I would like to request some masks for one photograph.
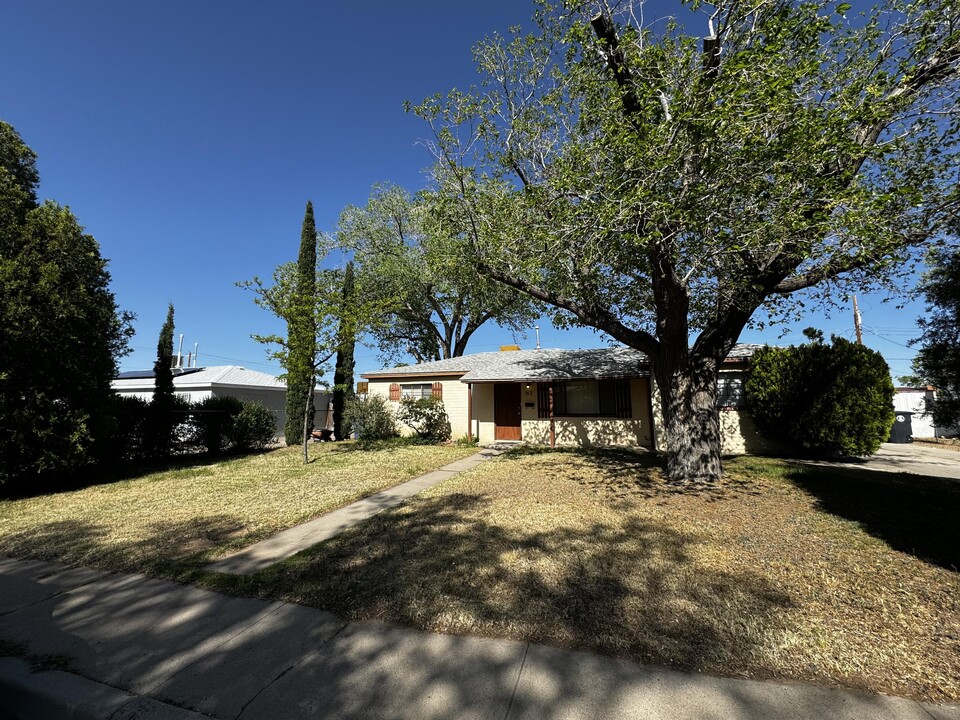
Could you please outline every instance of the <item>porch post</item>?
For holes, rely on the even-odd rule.
[[[553,383],[550,382],[548,391],[549,395],[549,410],[550,432],[550,447],[555,449],[555,432],[554,409],[554,390]]]
[[[467,439],[468,443],[472,442],[473,404],[472,396],[473,392],[473,387],[472,383],[468,383],[467,386],[468,390],[467,403]]]

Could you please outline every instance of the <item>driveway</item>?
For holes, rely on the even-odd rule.
[[[840,462],[814,461],[800,461],[807,464],[831,467],[847,467],[895,472],[902,472],[960,480],[960,451],[938,448],[920,444],[903,444],[885,443],[875,455],[857,460]]]

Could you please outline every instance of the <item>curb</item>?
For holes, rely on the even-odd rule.
[[[209,720],[208,716],[137,695],[63,671],[32,671],[27,663],[17,658],[0,658],[0,718],[14,720]]]

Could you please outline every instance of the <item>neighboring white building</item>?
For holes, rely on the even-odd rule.
[[[193,368],[174,368],[174,388],[177,395],[191,402],[197,402],[208,398],[229,396],[246,401],[258,402],[275,414],[277,418],[277,434],[282,435],[286,419],[285,408],[286,385],[282,380],[265,373],[233,365]],[[152,400],[154,389],[154,371],[121,372],[112,383],[113,389],[120,395],[138,397],[148,401]],[[315,393],[315,405],[317,412],[318,426],[326,427],[329,393],[318,389]]]
[[[928,409],[935,398],[935,390],[929,386],[925,388],[913,388],[901,387],[895,389],[894,408],[896,413],[911,413],[911,422],[912,436],[920,438],[943,437],[957,435],[957,429],[944,428],[934,425],[932,413]]]

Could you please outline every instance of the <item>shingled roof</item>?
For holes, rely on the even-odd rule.
[[[646,376],[650,375],[649,360],[644,353],[626,347],[610,347],[578,350],[548,349],[480,353],[454,358],[386,369],[363,374],[364,378],[372,379],[446,375],[459,376],[462,382],[478,383],[489,382],[533,382],[559,380],[615,378]],[[745,361],[760,345],[737,345],[728,356],[729,361]]]

